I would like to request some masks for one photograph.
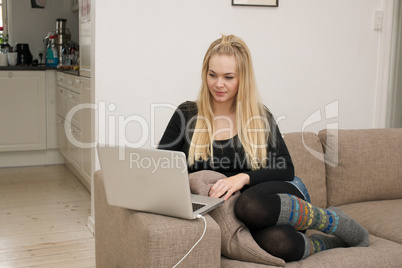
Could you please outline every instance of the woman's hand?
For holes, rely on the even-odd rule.
[[[244,173],[239,173],[238,175],[232,176],[228,178],[218,180],[211,188],[209,192],[209,196],[213,197],[218,198],[224,195],[222,198],[226,201],[232,194],[241,189],[246,185],[250,183],[250,176]]]

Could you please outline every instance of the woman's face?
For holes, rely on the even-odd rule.
[[[237,70],[237,66],[236,61],[234,56],[221,55],[215,54],[210,59],[209,64],[209,68],[207,74],[207,82],[209,91],[213,98],[213,102],[216,104],[227,104],[232,105],[238,91],[239,80]]]

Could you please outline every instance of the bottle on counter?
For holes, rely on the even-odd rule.
[[[49,38],[49,42],[46,53],[46,66],[53,67],[57,67],[59,63],[59,59],[57,50],[55,46],[55,36],[50,36]]]
[[[77,63],[78,57],[78,52],[76,44],[72,43],[70,47],[70,52],[69,50],[71,62],[72,65],[78,65],[78,61]]]
[[[66,46],[62,49],[62,65],[67,65],[65,66],[71,65],[70,57],[69,52],[69,48],[70,47]]]

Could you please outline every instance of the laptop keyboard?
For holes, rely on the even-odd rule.
[[[205,206],[204,204],[196,203],[192,203],[193,212],[194,212],[201,208]]]

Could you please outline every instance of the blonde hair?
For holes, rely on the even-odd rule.
[[[209,61],[213,55],[221,55],[234,56],[237,64],[237,69],[239,81],[238,91],[235,99],[236,111],[236,124],[238,137],[244,149],[248,167],[254,170],[267,166],[267,142],[269,138],[272,140],[271,129],[272,118],[270,112],[262,103],[257,89],[252,61],[250,52],[244,41],[233,35],[222,35],[222,37],[216,40],[211,44],[204,57],[201,76],[202,82],[198,98],[196,101],[198,110],[195,127],[190,146],[188,160],[189,166],[193,166],[196,160],[206,160],[209,158],[213,159],[213,136],[215,132],[214,119],[214,113],[212,109],[212,98],[207,86],[207,78],[209,67]]]

